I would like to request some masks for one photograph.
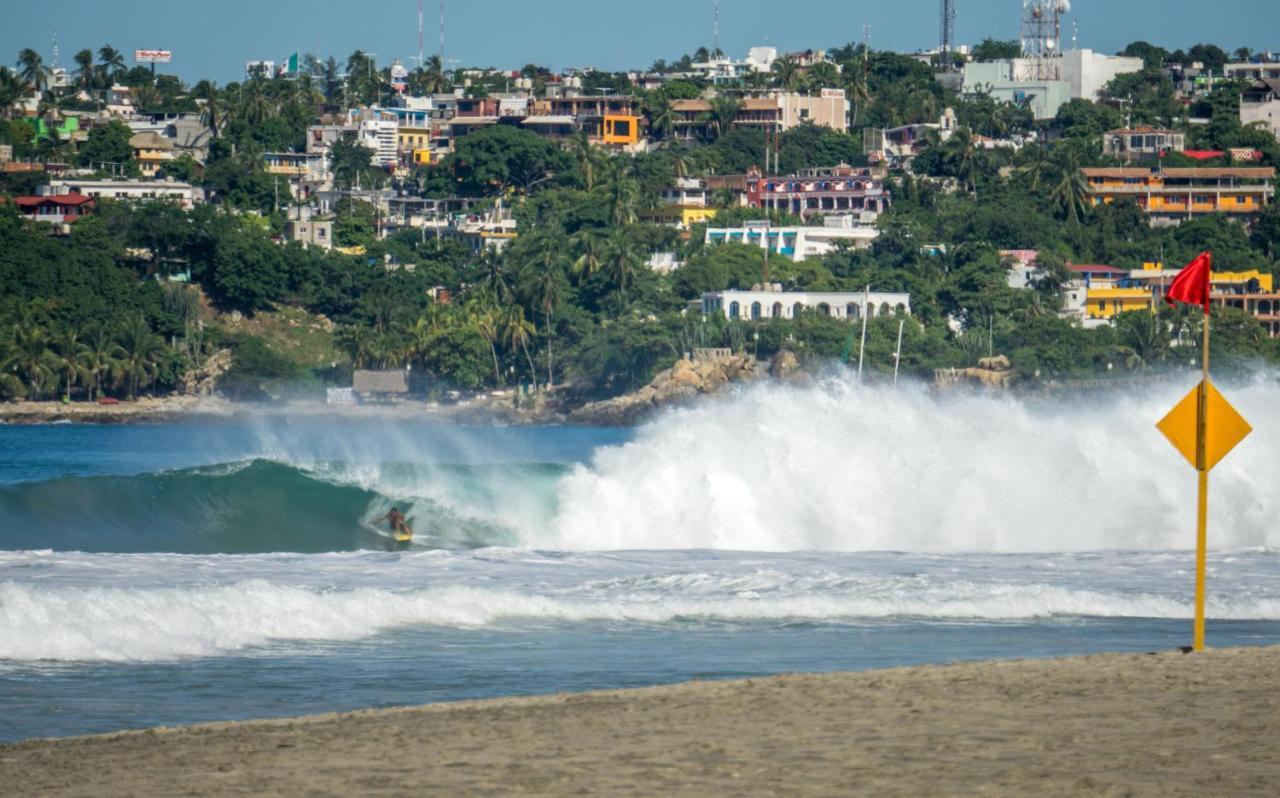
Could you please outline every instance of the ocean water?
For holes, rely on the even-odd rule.
[[[756,386],[726,399],[663,415],[637,430],[462,427],[321,417],[137,426],[0,426],[0,740],[439,701],[809,671],[859,669],[932,662],[1174,648],[1190,641],[1195,475],[1152,426],[1188,386],[1058,401],[934,395],[917,386],[863,388],[838,375],[806,387]],[[1208,643],[1219,646],[1280,643],[1280,501],[1272,488],[1280,459],[1280,433],[1267,421],[1280,387],[1262,378],[1226,392],[1257,430],[1213,472]],[[418,535],[402,549],[370,522],[393,505],[403,508]]]

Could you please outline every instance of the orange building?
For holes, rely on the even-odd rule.
[[[1093,206],[1132,199],[1150,217],[1153,224],[1174,224],[1206,214],[1219,213],[1241,216],[1257,214],[1270,202],[1274,189],[1273,182],[1276,170],[1272,167],[1172,168],[1161,169],[1104,167],[1082,169]]]

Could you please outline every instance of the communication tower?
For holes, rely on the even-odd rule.
[[[940,41],[938,67],[940,71],[954,71],[954,60],[952,53],[954,46],[954,32],[955,10],[954,0],[941,0],[940,13]]]
[[[1061,19],[1071,9],[1070,0],[1023,0],[1021,34],[1022,64],[1016,79],[1032,81],[1060,79]]]

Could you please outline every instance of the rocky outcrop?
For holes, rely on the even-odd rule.
[[[607,400],[587,404],[571,412],[569,418],[571,423],[611,426],[624,426],[636,423],[654,410],[681,405],[700,396],[716,394],[732,383],[757,379],[766,373],[753,356],[746,354],[730,354],[725,356],[683,359],[676,362],[671,368],[659,373],[648,385],[637,391]]]
[[[192,396],[211,396],[218,382],[230,368],[232,363],[232,351],[228,349],[221,349],[205,360],[199,367],[188,370],[182,377],[179,387],[181,393]]]
[[[964,386],[976,387],[992,390],[1003,390],[1007,388],[1015,376],[1008,358],[1003,355],[979,358],[978,367],[937,369],[934,374],[934,387],[943,390]]]

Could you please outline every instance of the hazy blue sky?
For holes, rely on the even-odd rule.
[[[294,50],[344,57],[358,47],[376,53],[380,65],[397,56],[407,64],[417,52],[417,0],[217,0],[197,3],[186,0],[63,0],[54,4],[5,0],[0,29],[0,63],[12,64],[21,48],[33,46],[51,60],[51,38],[56,28],[63,65],[80,49],[109,43],[126,53],[131,66],[134,48],[171,49],[175,59],[168,70],[190,80],[208,76],[222,82],[241,78],[246,59],[280,60]],[[712,0],[483,0],[448,0],[447,56],[466,64],[515,68],[530,62],[555,67],[594,65],[603,68],[647,67],[657,58],[672,59],[712,42]],[[752,45],[767,44],[786,49],[825,48],[861,39],[863,23],[870,23],[872,48],[909,51],[937,45],[939,0],[721,0],[721,48],[738,58]],[[1063,37],[1069,41],[1071,19],[1078,23],[1080,46],[1111,53],[1140,38],[1174,49],[1205,40],[1228,48],[1280,49],[1280,0],[1076,0]],[[1012,40],[1018,35],[1020,0],[957,0],[957,41],[973,43],[987,36]],[[438,0],[425,0],[425,36],[427,53],[435,52],[438,40]]]

